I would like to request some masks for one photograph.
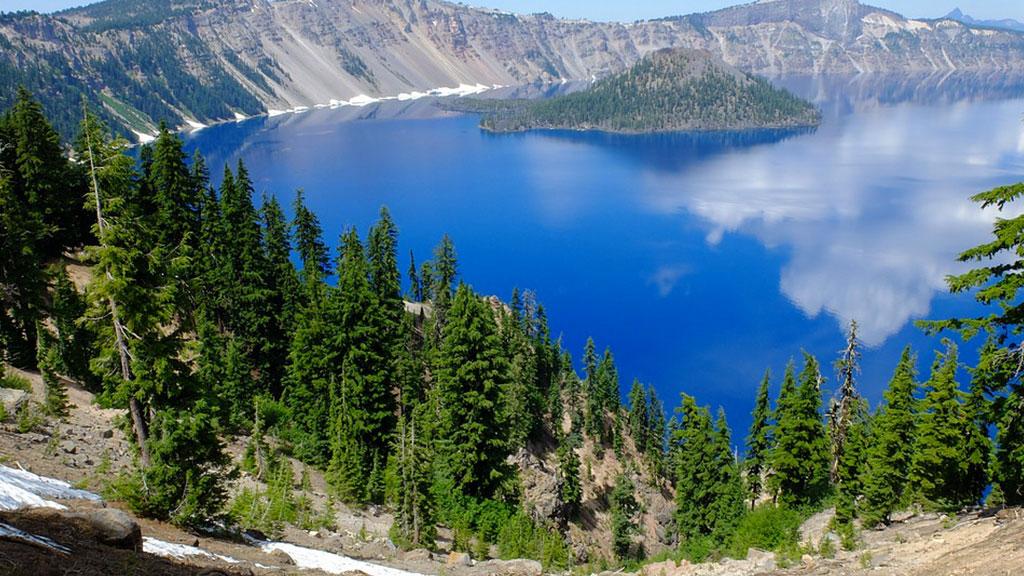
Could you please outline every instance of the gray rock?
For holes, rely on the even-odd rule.
[[[103,431],[101,435],[103,439],[108,439],[112,438],[114,433],[112,429],[108,429]]]
[[[471,557],[465,553],[452,551],[448,555],[446,561],[446,566],[470,566],[472,563]]]
[[[491,560],[479,563],[469,572],[475,576],[539,576],[543,573],[542,565],[538,562],[534,560],[518,559],[512,560]]]
[[[120,510],[112,508],[102,508],[75,512],[59,512],[58,514],[70,521],[80,523],[91,538],[96,541],[113,547],[137,551],[142,551],[142,535],[140,526],[132,517]]]
[[[275,550],[269,554],[273,559],[274,563],[284,566],[290,566],[294,565],[294,561],[288,554],[281,550]]]
[[[768,552],[753,548],[748,550],[746,560],[753,565],[756,569],[770,572],[776,569],[775,554],[771,552]]]
[[[20,411],[23,406],[29,401],[29,394],[21,390],[10,389],[4,388],[0,388],[0,401],[8,418],[11,418]]]
[[[69,454],[77,454],[77,446],[75,442],[69,440],[65,440],[60,443],[60,448],[64,453]]]

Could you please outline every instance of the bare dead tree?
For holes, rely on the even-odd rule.
[[[845,450],[848,433],[856,410],[856,405],[860,398],[855,385],[855,379],[860,370],[861,344],[857,337],[858,323],[854,319],[850,324],[846,346],[836,364],[840,386],[835,398],[831,399],[828,414],[832,458],[830,469],[831,481],[835,484],[841,483],[840,466]]]
[[[112,295],[108,300],[115,341],[115,347],[119,357],[121,376],[125,382],[131,382],[134,378],[131,368],[131,353],[128,343],[130,332],[121,321],[118,303]],[[151,461],[147,443],[149,435],[148,424],[141,402],[132,394],[129,399],[129,411],[140,454],[140,461],[143,467],[148,467]],[[85,131],[88,158],[92,189],[95,203],[99,243],[103,246],[106,241],[107,224],[103,212],[102,195],[100,191],[93,147],[91,131],[86,127]],[[83,105],[85,123],[89,120],[88,109]],[[115,279],[108,269],[105,274],[109,282]]]

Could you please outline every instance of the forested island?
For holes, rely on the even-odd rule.
[[[707,52],[689,49],[665,49],[650,54],[626,71],[599,80],[583,91],[544,100],[502,100],[464,99],[451,106],[457,110],[482,113],[481,127],[498,133],[541,129],[590,130],[631,133],[761,129],[817,126],[821,117],[813,105],[761,78],[742,72]]]
[[[805,518],[833,504],[841,547],[857,548],[860,530],[884,525],[906,507],[949,512],[982,505],[1024,504],[1024,394],[1020,379],[1019,234],[1024,216],[997,222],[994,241],[962,254],[980,267],[949,280],[953,292],[974,291],[981,302],[1001,305],[995,315],[930,324],[928,329],[989,336],[965,387],[956,344],[946,341],[925,375],[910,348],[901,357],[881,404],[872,409],[856,387],[862,347],[852,324],[831,387],[817,358],[805,353],[774,376],[766,372],[751,403],[754,417],[740,458],[725,413],[700,404],[690,388],[670,413],[652,387],[634,380],[625,395],[612,351],[588,342],[577,362],[552,334],[544,307],[531,292],[512,290],[508,300],[482,296],[461,279],[453,240],[444,235],[429,259],[399,265],[398,228],[385,207],[366,233],[343,229],[333,251],[301,192],[295,194],[289,219],[275,196],[258,199],[244,164],[226,167],[220,186],[213,186],[202,156],[186,157],[181,140],[166,129],[134,158],[126,142],[84,110],[79,137],[66,146],[25,90],[0,120],[0,358],[6,367],[42,376],[47,401],[0,417],[22,433],[47,431],[46,423],[68,417],[68,382],[95,393],[99,405],[121,411],[116,423],[134,447],[123,472],[104,476],[105,494],[144,516],[200,530],[211,522],[274,533],[291,524],[310,530],[334,527],[339,507],[379,506],[394,516],[389,538],[400,548],[461,551],[476,558],[536,558],[550,571],[640,564],[653,555],[694,560],[746,555],[750,547],[779,552],[779,559],[800,559],[799,525]],[[1000,208],[1024,195],[1024,184],[980,194],[977,202]],[[331,499],[322,507],[311,506],[307,478],[314,471],[325,479]],[[0,388],[25,387],[21,377],[6,371]],[[240,458],[229,456],[228,442],[245,444]]]

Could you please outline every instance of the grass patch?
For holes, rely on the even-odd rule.
[[[0,380],[0,388],[5,388],[9,389],[20,390],[30,394],[32,393],[32,387],[29,380],[17,374],[10,372],[5,372]]]

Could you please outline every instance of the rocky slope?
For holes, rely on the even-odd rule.
[[[360,95],[414,98],[435,87],[508,85],[601,77],[628,67],[648,52],[667,47],[690,47],[709,51],[745,71],[764,74],[885,72],[917,70],[995,70],[1024,68],[1024,34],[972,27],[952,20],[916,21],[850,0],[769,0],[709,13],[627,24],[564,20],[544,14],[521,16],[434,0],[111,0],[55,15],[9,14],[0,18],[0,107],[8,101],[19,82],[40,93],[64,132],[70,132],[77,119],[82,94],[122,125],[149,132],[160,119],[182,125],[313,104],[348,101]]]

